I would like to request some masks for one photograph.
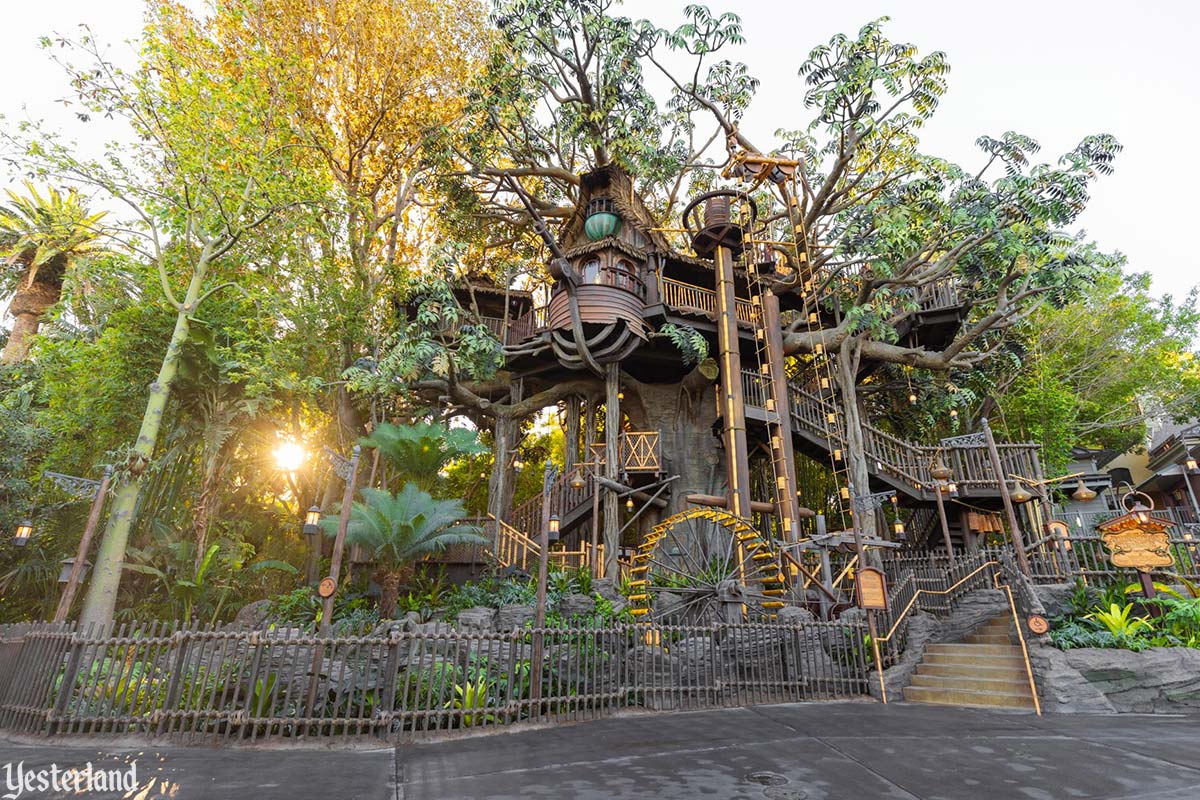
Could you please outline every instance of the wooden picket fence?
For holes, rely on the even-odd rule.
[[[689,627],[636,624],[470,633],[442,625],[359,634],[316,635],[299,629],[245,629],[157,623],[122,625],[110,633],[52,624],[0,626],[0,729],[30,735],[135,735],[181,739],[409,738],[433,732],[604,717],[623,709],[694,709],[854,697],[867,692],[869,660],[864,623],[803,621]]]

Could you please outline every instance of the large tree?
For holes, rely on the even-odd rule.
[[[4,349],[0,363],[11,365],[26,359],[39,328],[47,312],[60,301],[69,272],[78,260],[94,250],[101,235],[99,226],[105,212],[90,213],[76,189],[68,189],[65,193],[51,187],[44,196],[31,184],[26,182],[26,196],[7,191],[11,203],[0,208],[0,240],[8,261],[0,287],[0,296],[12,294],[8,311],[14,318],[14,325]]]
[[[737,18],[689,6],[687,23],[672,32],[614,15],[605,0],[502,3],[496,14],[510,56],[494,59],[478,109],[489,123],[484,136],[461,154],[498,238],[529,230],[529,217],[514,199],[512,178],[526,180],[534,208],[551,221],[570,214],[579,170],[617,161],[642,179],[638,187],[668,219],[679,193],[707,185],[704,178],[742,154],[773,153],[798,159],[796,180],[751,185],[772,239],[785,241],[791,276],[775,285],[776,292],[804,295],[807,309],[785,329],[785,349],[791,355],[834,359],[830,366],[843,412],[851,481],[861,490],[870,483],[857,390],[863,366],[872,361],[938,371],[975,368],[997,353],[1007,334],[1047,301],[1061,303],[1087,282],[1104,258],[1072,231],[1095,178],[1108,172],[1120,145],[1109,135],[1087,136],[1053,163],[1035,163],[1036,141],[1019,133],[980,137],[981,162],[968,169],[920,152],[918,135],[947,88],[948,63],[940,51],[921,56],[914,45],[889,41],[881,19],[815,48],[797,68],[808,88],[793,106],[779,109],[781,138],[772,148],[750,141],[737,124],[757,85],[744,66],[719,59],[720,48],[742,38]],[[924,295],[948,284],[971,314],[951,341],[934,350],[901,339],[901,329]],[[673,89],[662,110],[645,87],[643,69],[656,70]],[[469,389],[449,379],[438,386],[456,399],[472,403]],[[536,404],[555,400],[554,392],[521,401]]]
[[[170,395],[193,324],[206,301],[222,290],[236,290],[253,260],[247,251],[257,241],[246,234],[276,221],[281,210],[304,200],[306,190],[296,166],[297,142],[289,125],[290,98],[273,86],[269,54],[247,48],[232,59],[218,37],[215,19],[197,17],[180,4],[159,0],[148,6],[141,61],[132,73],[114,66],[91,35],[49,42],[73,84],[80,116],[107,116],[127,124],[132,143],[111,146],[102,159],[86,160],[56,135],[32,124],[5,132],[10,162],[43,177],[86,185],[129,211],[124,220],[108,227],[111,245],[135,253],[155,267],[162,297],[173,312],[174,323],[149,394],[137,438],[119,453],[113,501],[81,618],[84,623],[106,625],[112,620],[124,556],[143,480],[155,456]]]

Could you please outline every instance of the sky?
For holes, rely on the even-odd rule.
[[[766,150],[776,128],[797,128],[807,123],[797,68],[812,47],[840,31],[851,35],[866,21],[889,15],[888,35],[895,41],[913,42],[921,51],[944,50],[951,65],[949,93],[921,135],[924,150],[968,167],[981,164],[976,138],[1016,130],[1042,143],[1041,160],[1054,160],[1089,133],[1112,133],[1124,146],[1113,175],[1101,179],[1079,225],[1106,250],[1124,252],[1132,270],[1151,272],[1155,293],[1180,296],[1200,282],[1200,257],[1191,243],[1196,219],[1200,164],[1192,143],[1200,125],[1200,85],[1192,70],[1200,27],[1200,3],[1181,0],[1130,2],[1058,0],[1013,0],[999,5],[957,0],[849,0],[802,4],[768,0],[744,0],[736,4],[709,3],[714,11],[737,9],[748,41],[728,56],[745,62],[763,84],[742,128]],[[86,150],[113,134],[101,125],[80,126],[58,101],[68,93],[61,73],[37,46],[38,36],[74,32],[78,23],[88,23],[99,40],[112,42],[116,59],[131,62],[135,49],[121,43],[139,34],[142,0],[41,0],[35,3],[10,3],[0,34],[0,111],[10,123],[22,117],[44,118],[60,126]],[[682,0],[642,0],[624,5],[623,13],[673,28],[682,18]],[[0,175],[0,185],[11,185],[9,176]]]

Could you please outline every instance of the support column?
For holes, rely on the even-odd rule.
[[[605,365],[605,457],[604,476],[615,482],[619,476],[620,460],[621,409],[618,396],[620,388],[619,380],[620,368],[616,362]],[[620,511],[618,494],[609,488],[604,494],[603,505],[604,528],[603,532],[604,552],[604,576],[619,581],[618,562],[620,539]]]
[[[798,523],[799,511],[790,407],[789,389],[784,367],[785,363],[778,296],[768,290],[761,297],[761,315],[760,324],[764,334],[773,394],[779,421],[776,427],[779,443],[771,442],[772,449],[778,451],[778,459],[782,468],[781,474],[777,475],[776,496],[784,541],[795,542],[799,537]]]
[[[714,255],[717,278],[717,295],[718,317],[717,325],[719,356],[721,370],[720,403],[723,425],[723,440],[726,451],[729,510],[739,517],[747,518],[751,517],[750,500],[750,481],[740,354],[736,312],[736,301],[732,250],[723,245],[716,248]]]
[[[580,441],[580,422],[581,398],[574,396],[566,398],[566,416],[564,436],[564,474],[568,474],[573,471],[578,460],[578,453]],[[587,460],[586,453],[582,459]]]

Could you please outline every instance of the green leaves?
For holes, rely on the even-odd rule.
[[[364,488],[361,493],[364,501],[354,503],[346,536],[347,543],[362,546],[376,562],[395,568],[406,566],[428,555],[457,544],[486,544],[477,526],[461,523],[466,511],[459,500],[436,500],[410,481],[395,495],[383,490]],[[329,535],[336,533],[337,517],[324,518],[321,524]]]
[[[449,427],[445,425],[426,423],[403,425],[383,423],[374,430],[371,435],[360,440],[363,447],[378,448],[382,456],[400,472],[401,479],[413,483],[423,490],[432,491],[441,482],[440,473],[452,462],[487,452],[487,448],[479,442],[477,432],[473,429]]]

